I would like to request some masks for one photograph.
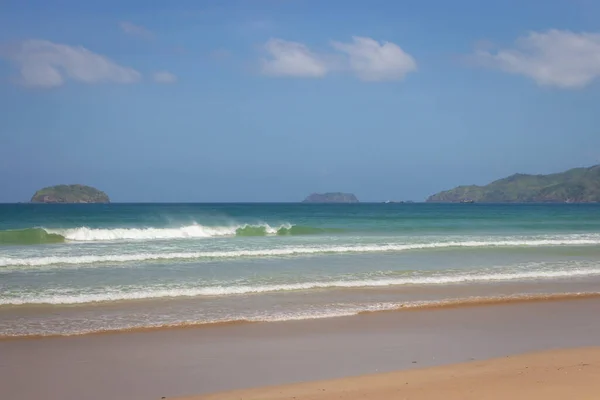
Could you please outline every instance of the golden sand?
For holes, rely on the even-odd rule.
[[[483,361],[477,361],[461,364],[340,379],[251,389],[184,398],[187,400],[339,400],[355,400],[364,399],[387,400],[431,400],[435,399],[452,400],[503,400],[507,399],[548,400],[600,400],[600,347],[587,348],[565,349],[519,355]]]

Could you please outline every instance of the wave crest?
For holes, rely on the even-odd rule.
[[[59,234],[49,232],[41,228],[28,228],[30,229],[10,230],[0,231],[0,245],[31,245],[40,244],[61,243],[65,243],[65,237]]]
[[[222,236],[234,236],[238,227],[233,226],[229,227],[220,226],[213,227],[196,224],[175,228],[95,228],[81,227],[69,229],[58,229],[54,230],[48,229],[47,231],[63,236],[67,241],[108,241],[131,240],[149,240],[172,239],[201,238],[206,238]]]
[[[75,242],[96,241],[132,241],[155,240],[185,239],[233,236],[305,235],[324,233],[326,229],[294,225],[289,223],[285,223],[278,226],[273,226],[266,224],[249,224],[225,226],[210,226],[195,224],[174,228],[97,228],[81,227],[66,229],[29,228],[29,229],[0,231],[0,244],[13,245],[24,245],[62,243],[69,241]]]
[[[205,238],[229,236],[252,236],[285,235],[313,234],[322,232],[322,230],[316,228],[296,226],[288,223],[277,226],[273,226],[266,224],[249,224],[226,226],[209,226],[197,224],[175,228],[126,228],[104,229],[94,229],[86,227],[81,227],[72,229],[56,230],[46,230],[49,232],[63,236],[67,241],[104,241],[137,240],[181,239],[200,238]]]
[[[260,257],[276,257],[297,256],[319,254],[340,254],[390,252],[458,248],[500,248],[521,247],[525,248],[538,247],[600,245],[600,238],[583,238],[579,239],[543,239],[521,240],[475,241],[458,241],[423,243],[366,245],[324,246],[296,247],[284,247],[272,249],[263,249],[219,251],[147,253],[115,254],[97,255],[63,256],[28,257],[24,258],[8,257],[0,257],[0,267],[33,267],[57,265],[74,265],[104,263],[118,263],[169,260],[191,260]],[[7,268],[1,270],[6,272]]]

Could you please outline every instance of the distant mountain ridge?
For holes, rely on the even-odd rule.
[[[303,200],[303,203],[358,203],[359,201],[355,195],[350,193],[334,192],[327,193],[314,193],[310,195]]]
[[[110,203],[110,200],[107,194],[95,188],[85,185],[75,184],[73,185],[60,185],[43,188],[35,193],[31,199],[31,203]]]
[[[505,178],[497,180],[485,186],[472,185],[468,186],[460,186],[450,190],[440,192],[429,197],[426,202],[463,202],[506,203],[548,202],[557,203],[579,203],[600,202],[600,164],[587,168],[576,168],[560,173],[541,175],[515,174]]]

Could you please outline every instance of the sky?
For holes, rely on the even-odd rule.
[[[600,3],[592,0],[506,0],[502,1],[446,0],[273,0],[155,1],[3,0],[0,6],[0,202],[26,201],[41,187],[64,183],[83,183],[106,191],[114,202],[226,202],[299,201],[312,192],[342,191],[354,193],[362,201],[421,200],[439,191],[466,184],[483,184],[514,173],[548,173],[600,163]]]

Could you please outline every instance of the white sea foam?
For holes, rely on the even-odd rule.
[[[198,238],[206,238],[224,236],[234,236],[241,230],[255,229],[264,231],[267,234],[275,235],[282,228],[289,229],[293,225],[286,223],[279,226],[271,226],[268,224],[264,223],[253,225],[247,224],[224,226],[208,226],[197,224],[174,228],[126,228],[100,229],[85,227],[81,227],[69,229],[44,229],[47,233],[62,235],[67,241],[117,241],[175,239]]]
[[[253,322],[277,322],[301,320],[308,320],[333,318],[356,315],[360,313],[393,310],[401,307],[404,308],[422,306],[429,304],[435,304],[440,302],[430,302],[416,301],[409,304],[403,303],[384,302],[367,304],[335,304],[327,306],[322,309],[300,310],[289,312],[283,312],[260,315],[255,315],[241,318],[241,320]]]
[[[322,308],[299,309],[280,312],[253,311],[213,318],[186,319],[175,316],[167,321],[163,319],[150,320],[146,319],[142,322],[121,321],[110,323],[103,319],[93,320],[87,319],[84,325],[56,324],[48,323],[39,325],[34,323],[30,325],[18,324],[12,325],[6,330],[0,332],[0,337],[37,336],[65,335],[63,336],[80,335],[97,332],[105,332],[129,330],[144,328],[161,328],[208,325],[231,322],[275,322],[332,318],[355,315],[364,312],[371,312],[382,311],[425,305],[433,302],[387,303],[379,303],[355,304],[336,303],[327,305]]]
[[[453,248],[537,247],[552,246],[567,246],[600,245],[600,237],[591,236],[587,237],[543,239],[517,240],[447,241],[443,242],[396,244],[364,245],[326,246],[286,247],[270,249],[219,251],[191,252],[175,252],[119,254],[65,256],[26,257],[22,258],[14,257],[0,257],[0,267],[28,267],[58,265],[73,265],[103,263],[117,263],[159,260],[175,260],[212,259],[253,257],[276,257],[310,255],[315,254],[396,252],[414,250]]]
[[[335,318],[356,315],[362,313],[429,307],[513,301],[526,300],[561,298],[583,298],[589,296],[598,296],[598,292],[533,293],[525,292],[511,295],[489,296],[471,296],[460,298],[445,298],[437,300],[418,300],[402,302],[352,303],[334,303],[317,307],[302,308],[284,311],[250,310],[243,312],[215,317],[200,315],[190,318],[189,314],[181,315],[169,314],[169,319],[162,315],[155,319],[150,320],[145,317],[141,320],[113,320],[109,322],[104,318],[91,319],[87,318],[80,324],[72,324],[57,320],[50,320],[43,323],[32,322],[8,325],[7,329],[0,331],[0,336],[4,337],[35,336],[50,336],[59,335],[64,336],[81,335],[98,332],[110,332],[140,329],[148,329],[200,326],[232,322],[275,322]]]
[[[528,271],[476,272],[453,274],[439,274],[427,276],[414,275],[398,278],[391,278],[362,280],[338,280],[282,284],[213,286],[197,287],[126,287],[119,289],[109,289],[105,291],[94,293],[89,290],[84,293],[71,291],[70,289],[42,294],[32,294],[16,297],[0,296],[0,305],[47,304],[75,304],[116,301],[167,298],[244,295],[278,292],[320,289],[351,288],[368,288],[410,285],[438,285],[468,283],[568,278],[600,275],[600,268],[565,268],[555,270],[541,269]]]

